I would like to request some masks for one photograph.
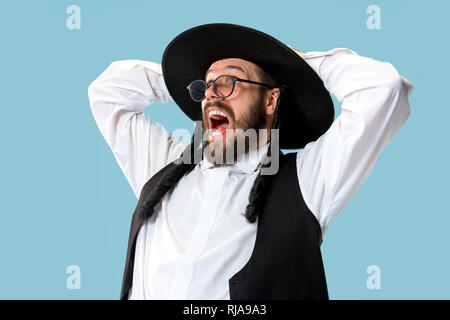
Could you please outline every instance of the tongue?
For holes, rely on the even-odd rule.
[[[224,123],[222,124],[216,128],[219,129],[222,135],[225,136],[226,132],[226,128],[227,129],[229,125],[228,123]]]

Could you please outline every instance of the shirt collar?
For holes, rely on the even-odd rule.
[[[218,165],[211,162],[205,157],[200,161],[199,166],[201,171],[208,169],[219,167],[223,167],[225,166],[230,168],[230,170],[238,172],[247,173],[249,174],[259,169],[261,161],[266,154],[268,149],[268,144],[265,144],[257,149],[251,150],[246,154],[239,159],[236,163],[232,164],[224,164]]]

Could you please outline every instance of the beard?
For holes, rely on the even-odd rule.
[[[206,131],[205,124],[209,125],[207,113],[208,108],[214,106],[224,111],[231,117],[230,121],[234,124],[234,129],[227,129],[225,137],[221,133],[212,140],[208,138],[203,146],[203,154],[207,157],[210,162],[218,164],[229,163],[233,163],[252,150],[257,148],[263,140],[267,141],[267,134],[266,125],[265,112],[263,106],[263,95],[259,95],[258,100],[253,102],[246,110],[248,110],[236,120],[235,115],[230,107],[221,101],[217,101],[213,103],[208,103],[205,105],[202,124],[204,130]],[[257,133],[258,130],[263,135]]]

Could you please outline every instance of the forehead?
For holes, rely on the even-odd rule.
[[[216,74],[220,72],[227,71],[233,71],[236,73],[247,75],[245,76],[250,77],[254,74],[257,65],[249,61],[243,59],[237,58],[225,58],[227,59],[218,60],[211,64],[209,68],[205,74],[205,78]]]

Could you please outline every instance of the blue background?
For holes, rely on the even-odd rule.
[[[361,55],[392,63],[415,87],[410,100],[412,112],[410,118],[382,153],[366,182],[331,224],[325,236],[322,249],[331,299],[449,299],[450,267],[448,228],[450,217],[447,204],[449,173],[448,119],[450,115],[448,99],[448,17],[450,1],[297,1],[90,1],[84,0],[48,1],[2,1],[0,7],[1,140],[0,263],[0,299],[118,299],[120,291],[130,220],[137,201],[106,143],[97,128],[90,110],[87,92],[88,85],[114,60],[139,59],[160,62],[165,47],[176,35],[193,26],[214,22],[236,23],[259,29],[302,51],[325,51],[338,47],[350,48]],[[162,122],[170,132],[178,128],[194,129],[192,123],[173,103],[152,105],[145,111],[153,120]],[[66,267],[77,264],[81,269],[81,290],[69,290],[66,286]],[[366,285],[366,267],[377,264],[381,269],[381,290],[369,290]],[[70,30],[66,27],[67,7],[72,4],[81,7],[81,30]],[[373,3],[381,8],[381,30],[368,30],[366,8]],[[340,105],[335,98],[336,114],[340,114]]]

